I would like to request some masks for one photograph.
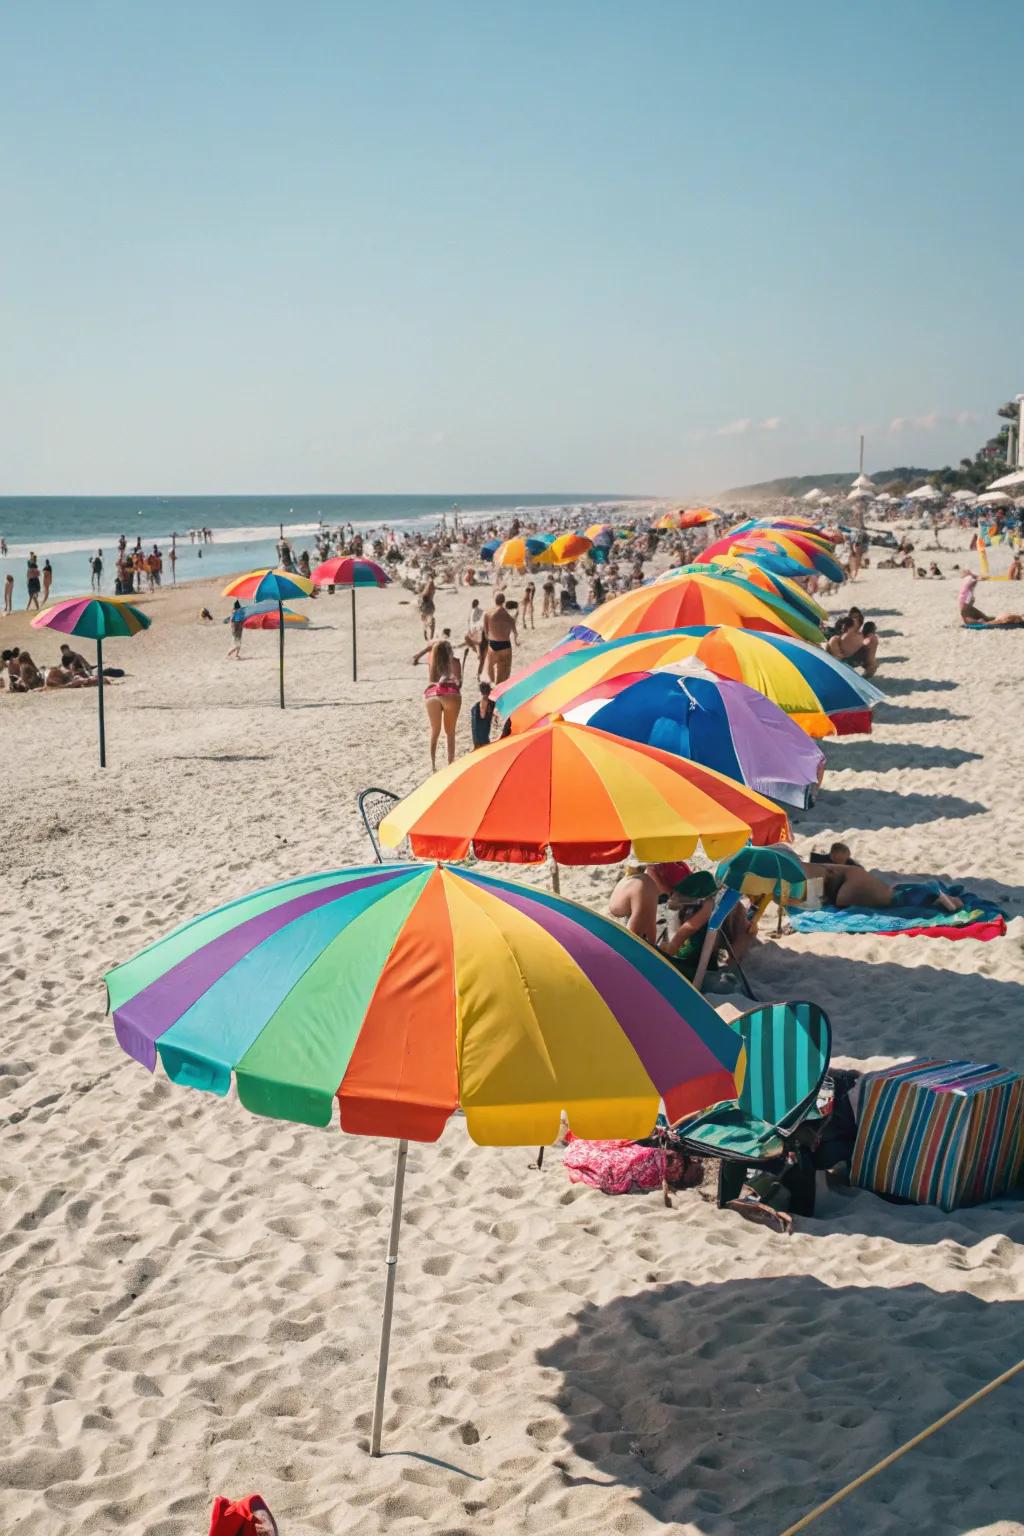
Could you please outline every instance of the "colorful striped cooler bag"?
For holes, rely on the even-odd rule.
[[[857,1134],[851,1171],[851,1182],[876,1193],[898,1197],[920,1204],[934,1204],[946,1211],[996,1198],[1017,1184],[1024,1161],[1024,1076],[996,1065],[922,1058],[863,1076],[857,1088]]]

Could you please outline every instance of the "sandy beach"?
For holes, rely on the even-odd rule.
[[[952,1213],[886,1203],[863,1191],[826,1194],[790,1237],[748,1225],[695,1192],[614,1198],[568,1182],[556,1152],[535,1172],[528,1149],[478,1149],[456,1116],[438,1145],[411,1147],[383,1459],[366,1456],[394,1146],[271,1121],[146,1073],[119,1050],[105,1012],[103,973],[186,918],[274,881],[369,858],[355,797],[368,784],[411,790],[429,767],[415,598],[397,587],[359,595],[359,683],[351,682],[347,595],[310,604],[311,630],[287,635],[287,710],[277,708],[277,635],[247,632],[240,663],[230,662],[218,581],[142,598],[153,627],[130,641],[110,642],[105,659],[129,673],[107,693],[108,769],[98,769],[93,692],[0,697],[5,784],[0,929],[3,1388],[0,1397],[0,1531],[5,1536],[205,1536],[213,1494],[262,1490],[287,1536],[435,1531],[649,1536],[666,1527],[694,1536],[772,1536],[1018,1359],[1024,1279],[1024,1204],[1010,1199]],[[768,936],[748,964],[759,997],[817,1000],[832,1017],[836,1063],[866,1068],[928,1053],[1024,1068],[1024,834],[1018,816],[1024,637],[958,630],[952,560],[938,554],[946,581],[872,569],[828,603],[835,611],[857,601],[882,633],[875,735],[828,743],[825,790],[793,828],[800,852],[844,838],[859,861],[887,875],[961,880],[1011,914],[1007,936],[987,944],[900,938]],[[814,1528],[823,1536],[1024,1532],[1018,1463],[1022,1401],[1018,1381],[871,1483]],[[50,661],[60,638],[31,630],[23,614],[0,624],[3,640]],[[592,868],[563,875],[563,892],[603,907],[614,872]],[[471,592],[440,592],[437,623],[462,635]],[[564,634],[565,621],[539,619],[519,658],[537,655]],[[459,723],[460,751],[469,745],[468,702]]]

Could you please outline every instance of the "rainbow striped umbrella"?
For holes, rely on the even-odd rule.
[[[616,535],[615,527],[608,523],[596,523],[586,528],[584,536],[591,540],[594,544],[608,546],[614,542]]]
[[[544,559],[548,546],[546,539],[540,535],[527,537],[514,537],[506,540],[497,547],[492,558],[494,565],[521,569],[532,563],[545,563]]]
[[[336,589],[350,590],[351,597],[352,647],[352,670],[353,682],[357,679],[356,589],[362,587],[383,588],[391,583],[391,578],[387,571],[375,561],[361,557],[344,556],[327,560],[316,567],[312,573],[312,579],[315,584],[332,586]]]
[[[285,708],[284,669],[285,624],[283,606],[284,601],[304,598],[313,595],[314,582],[296,573],[273,568],[261,568],[233,579],[223,590],[222,595],[253,603],[276,602],[279,612],[279,691],[281,708]]]
[[[729,624],[745,628],[798,635],[809,640],[821,640],[820,628],[777,598],[737,576],[727,580],[711,573],[688,573],[669,581],[646,586],[615,596],[588,615],[585,624],[574,626],[573,633],[586,640],[606,640],[700,624]]]
[[[408,1140],[434,1142],[459,1106],[473,1141],[483,1145],[535,1145],[555,1139],[563,1109],[576,1133],[588,1139],[639,1138],[651,1134],[662,1102],[671,1121],[737,1095],[746,1068],[740,1039],[665,958],[615,923],[551,894],[474,871],[405,862],[308,875],[258,892],[186,923],[110,972],[105,978],[116,1038],[126,1052],[152,1071],[158,1060],[172,1081],[225,1096],[234,1081],[241,1104],[259,1115],[322,1127],[336,1116],[347,1133],[399,1138],[371,1454],[379,1452]]]
[[[725,580],[739,581],[748,589],[752,587],[766,593],[769,599],[785,605],[804,617],[814,628],[816,637],[820,638],[822,624],[827,618],[827,611],[792,580],[764,570],[753,561],[731,554],[711,564],[694,564],[672,568],[650,579],[647,585],[657,585],[684,575],[712,576]]]
[[[97,647],[97,688],[100,767],[106,767],[103,663],[102,648],[103,638],[130,637],[150,626],[151,620],[142,610],[126,602],[95,596],[64,600],[46,609],[31,621],[33,628],[48,628],[70,635],[94,639]]]
[[[573,865],[614,863],[628,856],[631,846],[639,860],[655,862],[688,858],[700,843],[711,857],[725,856],[750,841],[770,843],[788,836],[786,815],[772,802],[723,775],[675,754],[555,717],[534,729],[506,737],[441,769],[390,811],[378,830],[382,845],[394,849],[408,835],[415,855],[425,858],[464,859],[471,849],[477,858],[520,863],[541,863],[549,849],[555,862]]]
[[[871,732],[871,707],[886,696],[875,685],[829,655],[824,648],[810,646],[793,637],[722,626],[699,626],[568,649],[510,678],[492,692],[502,714],[521,730],[567,707],[605,679],[677,663],[694,656],[715,675],[743,682],[774,701],[812,737]]]
[[[730,552],[747,555],[756,560],[762,553],[776,557],[781,556],[788,560],[791,574],[793,566],[802,568],[803,572],[815,571],[830,581],[839,582],[845,580],[845,572],[836,559],[828,541],[808,535],[786,533],[775,530],[755,530],[748,533],[730,535],[709,545],[697,558],[699,563],[708,563]]]

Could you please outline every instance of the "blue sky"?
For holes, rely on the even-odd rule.
[[[995,430],[994,408],[1024,387],[1019,8],[1005,2],[670,0],[296,0],[291,4],[222,0],[15,0],[0,10],[0,184],[5,228],[0,244],[0,493],[518,490],[581,489],[698,493],[765,476],[854,466],[858,430],[868,432],[867,466],[954,461]]]

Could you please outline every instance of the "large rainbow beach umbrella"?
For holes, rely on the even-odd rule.
[[[285,708],[284,667],[284,653],[286,624],[283,607],[284,601],[311,596],[314,589],[312,581],[296,573],[278,569],[262,568],[233,579],[223,590],[223,595],[253,604],[268,601],[276,602],[279,610],[279,691],[281,708]]]
[[[886,696],[873,683],[829,655],[828,651],[789,636],[722,626],[696,626],[591,645],[558,648],[555,655],[514,675],[493,691],[502,716],[513,719],[513,730],[522,730],[567,707],[597,685],[618,675],[651,669],[696,658],[717,676],[739,680],[772,700],[813,737],[871,732],[873,706]]]
[[[31,621],[34,628],[49,628],[65,634],[94,639],[97,647],[97,689],[100,767],[106,767],[103,658],[102,647],[104,638],[130,637],[150,626],[151,620],[142,610],[126,602],[95,596],[68,599],[49,607]]]
[[[658,952],[612,921],[553,895],[475,871],[404,862],[315,873],[262,890],[186,923],[107,974],[105,979],[116,1038],[126,1052],[152,1072],[158,1061],[172,1081],[226,1097],[233,1082],[242,1105],[258,1115],[326,1127],[337,1116],[344,1132],[398,1139],[397,1160],[370,1454],[379,1455],[408,1141],[435,1142],[458,1107],[473,1141],[486,1146],[539,1145],[556,1138],[562,1111],[578,1136],[597,1139],[641,1138],[651,1134],[662,1102],[671,1121],[737,1095],[746,1067],[740,1037]]]
[[[819,626],[775,596],[754,586],[739,575],[725,579],[710,572],[688,573],[671,580],[657,582],[615,596],[585,616],[585,620],[574,627],[572,633],[586,640],[608,640],[700,624],[731,624],[739,627],[793,635],[812,641],[821,639]]]

